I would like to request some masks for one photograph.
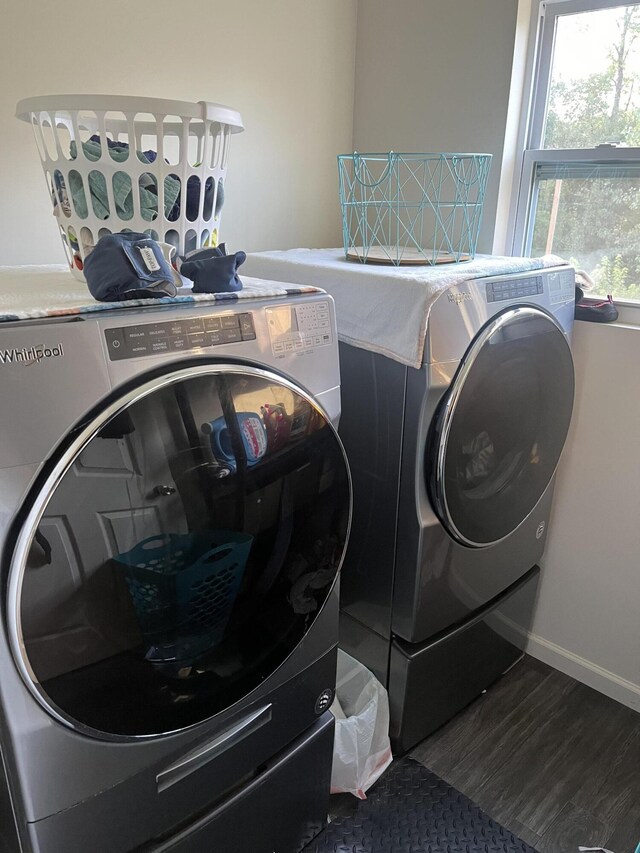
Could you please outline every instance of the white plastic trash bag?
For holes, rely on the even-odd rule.
[[[389,738],[389,709],[387,692],[371,672],[356,660],[341,650],[338,650],[336,696],[331,708],[335,718],[335,733],[331,785],[331,793],[349,792],[361,799],[366,799],[366,792],[380,776],[392,761],[392,756]]]

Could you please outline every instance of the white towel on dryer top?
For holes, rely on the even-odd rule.
[[[243,270],[249,275],[270,280],[315,286],[326,290],[335,299],[338,334],[340,341],[388,356],[406,365],[419,368],[422,364],[428,317],[431,306],[442,291],[470,280],[491,276],[524,272],[563,265],[567,262],[553,255],[536,258],[477,256],[474,260],[455,264],[408,266],[388,266],[346,261],[343,249],[299,249],[248,254]]]

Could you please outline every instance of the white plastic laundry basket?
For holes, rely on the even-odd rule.
[[[124,230],[144,232],[159,240],[173,244],[181,255],[199,246],[217,245],[231,134],[243,131],[241,114],[220,104],[108,95],[52,95],[21,100],[17,105],[16,116],[32,125],[69,265],[74,276],[82,280],[84,259],[101,236]]]

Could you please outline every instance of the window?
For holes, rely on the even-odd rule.
[[[612,294],[618,300],[640,302],[640,3],[621,5],[619,0],[538,0],[539,15],[535,42],[530,103],[521,172],[516,201],[512,249],[515,254],[536,255],[555,252],[592,276],[597,295]]]

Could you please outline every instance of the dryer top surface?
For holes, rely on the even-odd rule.
[[[345,260],[343,249],[298,249],[250,254],[244,267],[251,275],[321,287],[336,299],[339,338],[344,343],[383,355],[411,367],[418,368],[431,358],[425,357],[425,341],[431,312],[442,299],[442,295],[473,282],[498,277],[515,277],[554,268],[569,269],[559,257],[551,255],[538,258],[508,257],[477,255],[474,260],[453,264],[411,266],[383,266]]]

